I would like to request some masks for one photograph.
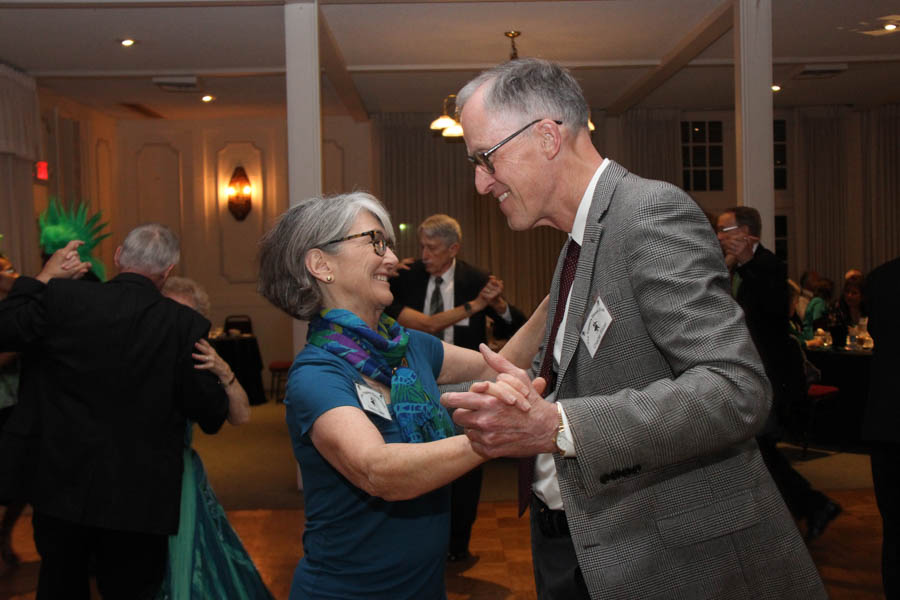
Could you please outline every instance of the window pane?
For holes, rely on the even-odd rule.
[[[784,238],[788,236],[787,229],[787,215],[775,215],[775,238]]]
[[[682,146],[682,157],[683,167],[690,167],[690,146]]]
[[[693,189],[699,191],[704,191],[707,189],[706,180],[706,170],[700,170],[696,169],[692,171],[693,185]]]
[[[691,190],[691,172],[685,168],[683,171],[683,189],[687,190]]]
[[[719,191],[723,190],[723,171],[720,169],[711,169],[709,172],[709,189],[713,191]]]
[[[785,168],[776,167],[774,171],[774,189],[779,190],[787,190],[787,173]]]
[[[709,121],[708,125],[709,143],[722,143],[722,121]]]
[[[774,146],[774,164],[777,166],[782,166],[786,165],[786,145],[777,143]]]
[[[697,143],[702,143],[706,142],[706,123],[702,121],[696,121],[691,123],[692,129],[692,142]]]
[[[723,167],[723,147],[720,145],[709,145],[709,167]]]
[[[689,143],[690,139],[690,123],[684,120],[681,124],[681,143],[685,144]]]
[[[695,167],[702,167],[706,166],[706,146],[693,146],[692,149],[692,165]]]
[[[773,138],[775,142],[786,142],[786,120],[774,120]]]

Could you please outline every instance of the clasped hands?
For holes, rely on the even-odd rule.
[[[496,381],[483,381],[472,384],[467,392],[451,392],[442,395],[441,403],[449,409],[455,409],[453,420],[463,428],[475,451],[489,459],[504,456],[515,457],[525,457],[556,450],[553,437],[558,425],[558,415],[556,407],[541,396],[547,384],[541,376],[530,381],[526,371],[515,366],[502,356],[490,350],[484,343],[479,348],[487,364],[498,373]]]
[[[497,313],[501,315],[506,312],[507,308],[506,302],[502,296],[504,286],[503,281],[497,278],[493,275],[490,275],[488,281],[479,293],[479,297],[485,301],[487,305],[490,305]]]
[[[731,269],[738,265],[744,264],[750,261],[753,257],[753,245],[759,242],[759,237],[750,235],[746,235],[741,232],[737,232],[725,239],[720,241],[722,247],[725,254],[725,261],[728,268]]]
[[[83,276],[91,267],[91,263],[86,261],[82,261],[78,253],[78,248],[85,243],[79,240],[74,240],[69,242],[66,246],[53,253],[36,278],[46,284],[53,278],[77,279]]]

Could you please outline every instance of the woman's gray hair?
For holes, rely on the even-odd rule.
[[[484,107],[489,113],[511,115],[519,114],[525,117],[523,121],[548,118],[560,120],[573,131],[588,127],[590,111],[579,84],[569,71],[560,65],[536,58],[527,58],[506,62],[483,72],[466,84],[457,94],[456,103],[457,111],[461,113],[465,104],[479,87],[485,84],[489,85],[484,94]]]
[[[118,259],[119,266],[124,270],[130,270],[149,275],[158,275],[164,273],[170,266],[178,263],[180,258],[180,245],[177,237],[167,226],[156,223],[149,223],[136,227],[130,231],[123,242]]]
[[[330,254],[340,254],[343,244],[325,245],[349,234],[349,229],[362,211],[368,211],[381,223],[387,240],[392,243],[395,239],[393,228],[388,212],[379,200],[367,192],[353,192],[346,194],[310,198],[299,203],[282,214],[273,228],[264,235],[260,242],[259,261],[260,265],[258,291],[273,304],[294,318],[308,320],[315,316],[322,308],[323,301],[318,282],[307,270],[305,262],[308,251],[317,248]]]
[[[179,296],[190,299],[192,307],[204,317],[209,318],[210,312],[210,302],[208,294],[202,286],[194,280],[187,278],[175,276],[170,276],[166,281],[161,291],[165,296]]]
[[[445,242],[446,246],[448,247],[455,243],[460,243],[462,239],[462,232],[459,223],[453,218],[445,214],[435,214],[427,218],[419,225],[418,230],[419,234],[429,238],[437,238]]]

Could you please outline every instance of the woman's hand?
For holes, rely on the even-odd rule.
[[[227,385],[232,381],[233,373],[229,365],[217,353],[207,340],[202,339],[195,343],[196,353],[192,353],[192,357],[200,362],[193,367],[196,369],[209,370],[218,377],[220,381],[223,385]]]

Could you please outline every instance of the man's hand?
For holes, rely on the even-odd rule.
[[[753,258],[753,245],[759,241],[758,237],[747,235],[739,231],[725,239],[719,241],[725,254],[726,265],[730,268],[747,263]]]
[[[558,415],[555,407],[540,396],[547,384],[540,376],[531,382],[526,372],[518,368],[482,343],[480,349],[488,365],[500,374],[495,382],[479,382],[472,385],[469,391],[443,394],[441,402],[444,406],[455,409],[453,420],[464,429],[476,452],[489,458],[504,456],[531,456],[541,453],[555,451],[553,436],[558,426]]]
[[[410,270],[411,265],[417,260],[413,257],[405,257],[407,258],[400,259],[393,268],[390,274],[391,277],[395,277],[398,276],[400,271],[405,270]]]
[[[36,278],[46,284],[51,278],[73,279],[77,279],[83,276],[91,267],[91,263],[82,261],[76,249],[85,243],[79,240],[72,240],[65,247],[58,250],[54,253],[44,266]]]

